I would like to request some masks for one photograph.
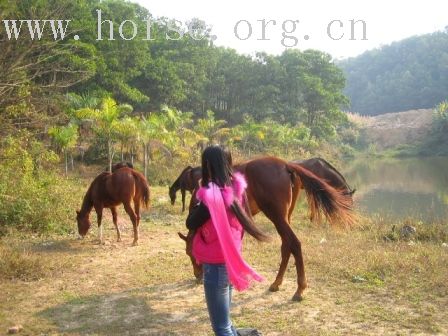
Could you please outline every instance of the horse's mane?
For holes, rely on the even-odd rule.
[[[344,176],[332,165],[329,162],[322,158],[317,158],[317,159],[325,164],[337,174],[342,180],[345,184],[347,188],[348,189],[350,194],[355,194],[353,193],[357,190],[356,189],[352,189],[347,182]]]
[[[342,179],[349,189],[351,189],[348,185],[344,176],[332,165],[327,161],[325,159],[318,157],[320,158],[316,158],[317,160],[321,162],[327,166],[332,170]]]
[[[90,185],[83,199],[83,200],[81,208],[81,212],[85,211],[91,208],[92,204],[93,205],[91,197],[93,187],[97,184],[101,182],[104,178],[112,174],[108,172],[102,172],[96,177],[95,178]]]

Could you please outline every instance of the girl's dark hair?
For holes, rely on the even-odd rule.
[[[214,145],[206,148],[202,154],[202,177],[201,186],[207,186],[209,182],[213,182],[220,187],[231,186],[233,173],[232,166],[232,157],[230,151],[221,147],[221,146]],[[250,215],[250,209],[248,209],[248,203],[246,194],[244,194],[245,209],[236,201],[233,202],[230,207],[246,232],[259,241],[268,241],[269,237],[256,226]]]

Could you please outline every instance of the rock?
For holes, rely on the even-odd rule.
[[[320,244],[323,244],[327,242],[326,238],[323,237],[320,241]]]
[[[400,230],[400,236],[403,238],[409,238],[414,235],[415,235],[417,231],[416,228],[410,225],[404,225]]]
[[[23,328],[21,325],[15,325],[17,326],[10,327],[8,330],[8,334],[16,334],[20,332]]]
[[[442,243],[442,247],[448,248],[446,247],[448,247],[448,244],[446,243]]]

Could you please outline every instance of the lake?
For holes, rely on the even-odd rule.
[[[425,221],[435,221],[448,218],[448,158],[444,157],[429,158],[383,159],[357,159],[345,167],[340,168],[350,186],[356,188],[355,203],[359,209],[368,214],[375,214],[396,219],[405,219],[410,217]]]

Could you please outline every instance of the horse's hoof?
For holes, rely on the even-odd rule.
[[[116,242],[122,242],[122,239],[120,238],[116,240],[118,241]]]
[[[133,241],[132,246],[138,246],[138,242],[134,242]]]
[[[279,286],[274,284],[273,284],[269,287],[269,291],[271,292],[275,292],[279,291]]]
[[[297,294],[297,293],[292,297],[292,301],[299,302],[303,300],[303,296],[301,294]]]

